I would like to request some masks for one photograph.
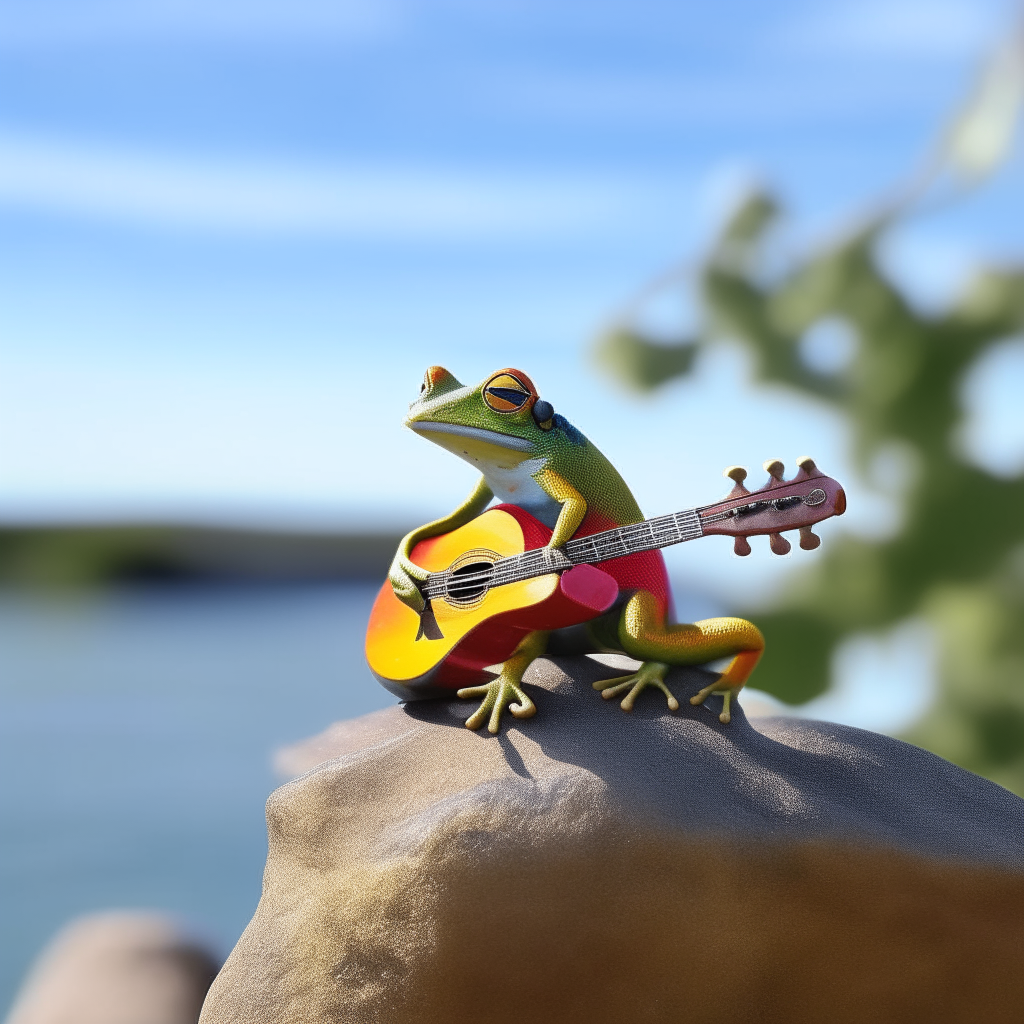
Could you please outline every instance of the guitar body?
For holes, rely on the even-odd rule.
[[[552,573],[487,589],[477,597],[469,594],[462,600],[435,598],[430,604],[431,617],[421,616],[396,598],[389,582],[384,583],[373,606],[366,636],[366,655],[371,670],[380,683],[404,700],[450,695],[454,690],[488,680],[486,669],[507,659],[526,635],[536,629],[551,630],[584,623],[608,610],[619,596],[619,586],[612,574],[584,563],[559,574]],[[411,553],[413,563],[434,572],[489,563],[546,545],[552,532],[538,520],[517,506],[501,505],[487,511],[473,521],[449,533],[420,542]]]

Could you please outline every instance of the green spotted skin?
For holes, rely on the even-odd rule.
[[[476,386],[465,386],[441,366],[428,368],[418,398],[410,405],[406,426],[475,466],[482,476],[469,498],[448,516],[410,532],[403,540],[388,575],[397,597],[420,612],[426,604],[417,583],[427,575],[408,558],[416,542],[453,530],[479,515],[495,497],[530,513],[552,530],[549,546],[558,547],[571,538],[641,522],[645,518],[624,480],[604,455],[584,435],[541,398],[531,380],[521,371],[509,368],[498,371]],[[644,689],[661,690],[672,711],[680,706],[663,681],[671,666],[700,664],[725,656],[733,660],[718,680],[689,699],[699,704],[712,694],[723,695],[722,723],[730,721],[730,702],[749,676],[763,651],[763,637],[753,624],[737,618],[714,618],[691,624],[672,624],[670,584],[660,550],[651,550],[600,562],[600,569],[615,578],[621,599],[613,608],[571,635],[553,637],[565,652],[620,651],[644,663],[636,672],[595,683],[605,698],[625,694],[620,706],[628,712]],[[534,631],[526,636],[493,683],[458,691],[461,697],[483,697],[482,706],[465,724],[478,729],[487,720],[489,732],[497,733],[504,709],[523,719],[536,710],[519,684],[530,662],[544,653],[553,638],[547,631]]]
[[[542,469],[549,470],[576,489],[586,502],[586,515],[577,535],[642,521],[644,516],[624,479],[598,448],[563,416],[555,413],[546,429],[536,422],[532,411],[538,397],[531,380],[519,370],[497,372],[513,374],[529,389],[529,397],[520,409],[510,412],[495,412],[483,399],[484,388],[497,374],[474,386],[464,386],[443,367],[430,367],[419,398],[411,404],[405,424],[478,467],[497,497],[527,509],[552,528],[560,511],[557,500],[542,501],[525,481],[512,491],[502,487],[504,479],[517,483],[512,467],[527,464],[531,478]],[[480,431],[481,435],[469,436],[422,429],[427,422]],[[526,501],[516,499],[516,493],[528,489]],[[508,439],[520,443],[518,448],[504,447]],[[482,433],[497,435],[488,443]]]

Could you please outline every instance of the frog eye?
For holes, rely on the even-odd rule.
[[[520,375],[506,370],[494,374],[483,386],[483,399],[491,410],[501,413],[512,413],[521,409],[536,395],[531,383]]]
[[[424,394],[430,386],[430,371],[428,370],[425,374],[420,389],[420,395]]]

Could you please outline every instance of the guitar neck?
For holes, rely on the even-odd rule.
[[[573,564],[590,564],[649,550],[662,548],[698,538],[704,534],[697,508],[676,513],[570,540],[563,548]]]
[[[810,458],[799,461],[800,471],[790,482],[782,479],[783,465],[777,459],[765,464],[770,476],[768,484],[753,493],[741,485],[746,472],[737,466],[729,474],[736,483],[731,493],[719,502],[572,539],[560,548],[542,547],[490,563],[484,558],[429,575],[423,592],[428,598],[444,596],[470,600],[492,587],[564,571],[576,565],[599,563],[653,549],[659,549],[712,534],[733,536],[737,555],[749,554],[751,549],[745,538],[768,534],[772,552],[785,555],[791,546],[781,535],[783,531],[800,529],[800,547],[811,551],[821,542],[809,527],[832,516],[844,514],[847,499],[839,482],[821,473]]]
[[[563,570],[575,565],[598,563],[644,551],[663,548],[701,537],[703,530],[697,508],[672,514],[570,540],[561,548],[555,549],[544,547],[501,559],[494,564],[492,586],[515,582]]]

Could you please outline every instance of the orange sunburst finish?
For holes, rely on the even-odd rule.
[[[508,658],[525,635],[535,629],[552,629],[584,622],[606,611],[618,597],[618,585],[610,575],[591,565],[581,565],[559,575],[554,573],[489,589],[471,608],[436,598],[431,605],[443,639],[418,638],[421,616],[397,599],[388,580],[383,584],[372,610],[366,638],[366,656],[372,672],[384,686],[405,699],[433,696],[485,680],[485,669]],[[545,545],[551,532],[535,519],[516,507],[500,506],[489,510],[463,527],[419,543],[411,553],[412,562],[431,571],[440,571],[466,559],[492,561]]]

